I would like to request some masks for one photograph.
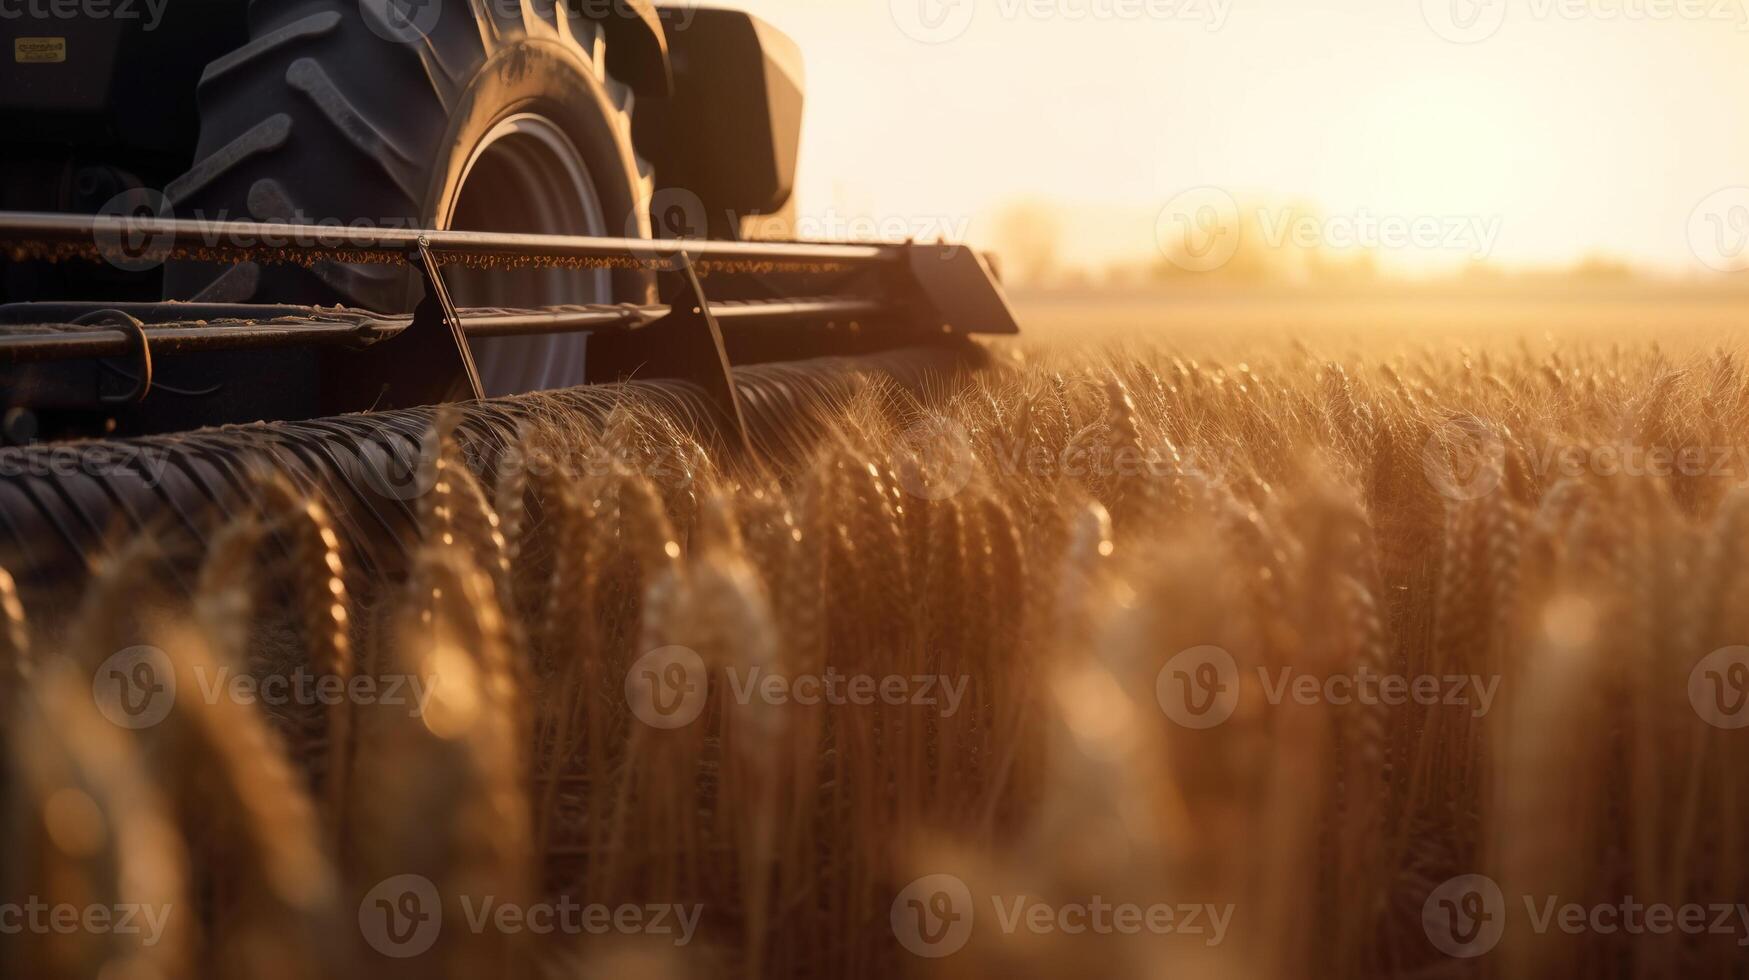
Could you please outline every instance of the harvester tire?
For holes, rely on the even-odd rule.
[[[166,208],[177,217],[379,227],[424,227],[648,237],[652,174],[632,148],[632,90],[608,75],[602,26],[547,0],[253,0],[249,10],[249,41],[206,67],[198,92],[201,128],[194,166],[165,188]],[[166,269],[166,297],[222,302],[337,304],[386,312],[408,312],[423,293],[417,275],[404,266],[245,262],[231,267],[185,261]],[[448,272],[457,303],[464,306],[542,305],[572,302],[651,302],[654,279],[646,270],[524,270],[514,273]],[[490,394],[578,382],[582,337],[494,340],[498,351],[476,349]],[[542,364],[576,362],[554,374]],[[523,183],[538,190],[518,195]]]

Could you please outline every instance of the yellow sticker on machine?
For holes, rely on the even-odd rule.
[[[62,37],[47,37],[25,38],[15,38],[14,48],[15,62],[20,64],[31,63],[61,63],[66,61],[66,40]]]

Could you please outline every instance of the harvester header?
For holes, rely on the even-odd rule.
[[[0,374],[9,407],[37,411],[88,411],[151,399],[155,365],[168,358],[270,349],[321,350],[327,358],[322,397],[309,403],[306,417],[372,409],[403,408],[485,397],[470,348],[475,341],[497,337],[587,333],[587,377],[592,383],[670,379],[694,381],[718,394],[727,418],[739,419],[729,365],[927,345],[960,345],[972,334],[1014,334],[1019,330],[988,264],[975,252],[960,245],[681,241],[28,213],[0,213],[0,248],[13,260],[102,260],[149,265],[179,261],[411,264],[425,283],[425,299],[411,315],[341,307],[165,302],[37,302],[0,305]],[[598,304],[508,309],[457,309],[443,281],[449,266],[502,272],[533,268],[643,268],[659,273],[671,300],[663,305]],[[119,369],[125,391],[109,390],[101,363],[109,358],[132,362]],[[214,376],[194,389],[249,382],[248,378]],[[806,281],[806,294],[772,295]],[[729,299],[709,295],[718,282]],[[142,429],[164,431],[147,416]]]

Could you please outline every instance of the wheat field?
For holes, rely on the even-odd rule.
[[[760,467],[726,460],[653,407],[629,400],[595,426],[551,403],[510,452],[483,466],[449,412],[434,429],[431,484],[404,575],[366,582],[331,507],[263,472],[262,508],[213,525],[200,543],[163,532],[116,540],[72,615],[46,622],[0,577],[6,739],[2,891],[52,908],[134,908],[155,930],[25,929],[0,937],[6,975],[22,977],[1442,977],[1707,977],[1740,972],[1749,938],[1748,742],[1749,606],[1749,373],[1740,354],[1708,349],[1670,353],[1645,337],[1553,348],[1428,341],[1385,354],[1281,344],[1196,358],[1165,345],[1001,351],[994,366],[911,393],[871,380],[851,398],[815,407],[831,424],[797,460]],[[170,671],[177,695],[149,725],[119,724],[109,686]],[[345,696],[270,704],[238,679],[328,677]]]

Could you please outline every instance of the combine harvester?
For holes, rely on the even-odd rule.
[[[414,527],[413,477],[438,405],[496,400],[493,411],[462,411],[464,435],[479,447],[509,444],[525,393],[562,388],[565,406],[599,418],[633,391],[666,407],[723,453],[781,460],[806,450],[811,411],[878,372],[914,389],[979,357],[972,335],[1018,331],[997,282],[976,252],[949,244],[856,245],[738,240],[745,228],[783,209],[793,190],[802,100],[799,54],[788,39],[746,13],[692,9],[658,11],[645,0],[570,6],[534,0],[397,4],[384,0],[236,4],[218,1],[169,6],[154,33],[114,22],[67,21],[66,36],[6,47],[35,54],[0,66],[0,122],[6,123],[5,212],[0,212],[0,377],[7,447],[0,449],[0,560],[27,594],[68,583],[116,534],[166,521],[196,532],[248,502],[254,474],[266,466],[330,501],[357,542],[402,542]],[[386,574],[395,556],[364,546],[363,563]]]

